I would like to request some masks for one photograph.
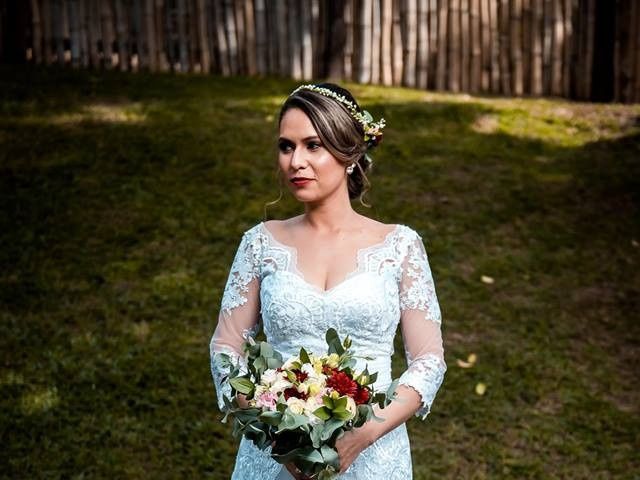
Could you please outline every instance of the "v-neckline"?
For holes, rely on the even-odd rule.
[[[272,243],[288,251],[292,254],[292,269],[288,272],[295,276],[303,283],[317,292],[323,295],[328,295],[357,275],[361,273],[361,261],[363,254],[369,251],[386,246],[394,235],[399,231],[401,224],[396,224],[394,228],[386,234],[382,241],[360,248],[356,250],[356,265],[354,270],[350,272],[338,283],[332,287],[326,290],[306,280],[305,275],[298,269],[298,251],[297,247],[285,244],[276,239],[270,230],[266,226],[264,220],[260,224],[261,229],[267,236]]]

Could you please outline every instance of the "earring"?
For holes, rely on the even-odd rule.
[[[347,174],[352,174],[353,171],[355,167],[355,163],[353,163],[347,167],[346,170]]]

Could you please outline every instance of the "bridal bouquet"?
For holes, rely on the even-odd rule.
[[[386,392],[374,392],[372,385],[376,380],[377,373],[370,373],[367,368],[359,373],[354,370],[357,357],[350,351],[351,341],[348,337],[341,341],[335,329],[326,331],[328,354],[317,356],[301,348],[299,354],[285,360],[268,342],[256,342],[250,338],[243,346],[248,372],[242,375],[238,364],[233,365],[230,356],[223,354],[223,360],[231,369],[228,377],[232,389],[233,399],[224,398],[227,409],[222,421],[226,422],[229,415],[233,417],[233,436],[243,435],[261,449],[272,447],[271,458],[282,464],[292,462],[306,475],[319,480],[329,480],[336,477],[339,469],[339,457],[334,443],[344,432],[361,426],[368,420],[384,421],[372,413],[374,403],[384,409],[395,397],[398,380],[392,382]],[[246,395],[250,407],[241,409],[235,397],[236,392]]]

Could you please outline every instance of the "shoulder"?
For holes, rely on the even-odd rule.
[[[422,241],[422,237],[416,229],[409,225],[401,224],[396,224],[396,229],[400,238],[410,243],[414,242],[418,240]]]

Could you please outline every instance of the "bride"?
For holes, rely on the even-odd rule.
[[[290,219],[261,222],[244,231],[231,266],[222,299],[218,322],[210,342],[211,369],[220,410],[224,409],[223,395],[231,396],[231,387],[223,378],[228,372],[218,353],[225,353],[241,361],[241,345],[248,335],[255,336],[261,326],[268,341],[285,357],[297,354],[301,346],[318,354],[327,353],[323,335],[329,327],[335,328],[341,337],[351,336],[353,352],[375,358],[367,362],[369,371],[378,373],[375,390],[383,392],[391,382],[391,360],[394,336],[400,324],[408,368],[400,376],[397,400],[381,411],[375,406],[374,411],[384,422],[369,421],[359,428],[346,432],[335,444],[340,458],[340,479],[359,480],[378,478],[404,480],[412,478],[410,446],[405,422],[414,415],[425,420],[446,371],[441,334],[441,314],[422,237],[411,227],[401,224],[385,224],[359,214],[352,208],[351,200],[362,197],[370,185],[366,175],[373,164],[368,152],[380,142],[385,119],[375,122],[368,113],[360,108],[350,92],[332,83],[301,85],[289,95],[281,109],[279,120],[278,160],[279,172],[294,197],[304,204],[304,213]],[[304,479],[292,463],[282,466],[243,437],[237,453],[232,479],[245,480]],[[246,399],[240,394],[237,401],[246,406]]]

